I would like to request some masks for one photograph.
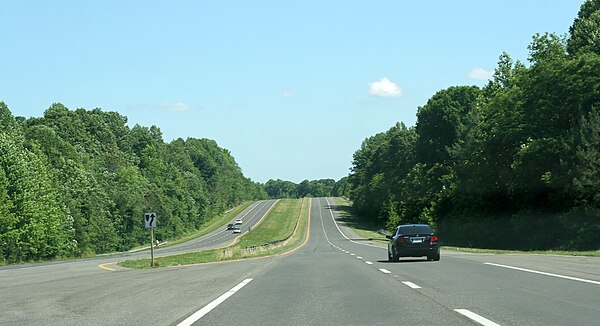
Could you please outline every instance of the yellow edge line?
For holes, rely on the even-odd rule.
[[[296,247],[286,252],[279,254],[280,255],[286,255],[291,253],[303,247],[309,240],[310,234],[310,230],[311,210],[311,206],[312,198],[309,198],[308,206],[307,229],[306,233],[306,237],[303,243]]]
[[[210,250],[214,250],[225,249],[232,246],[238,241],[240,237],[245,235],[249,231],[245,231],[245,232],[239,235],[235,238],[234,238],[232,242],[224,246],[217,248],[211,249],[207,249]],[[274,207],[280,200],[281,199],[277,199],[271,206],[254,226],[256,226],[261,223],[263,219],[267,216]],[[164,255],[155,255],[155,259],[158,258],[168,257],[170,256],[177,255],[179,254],[168,254]],[[188,265],[176,265],[179,266],[190,266],[195,264],[190,264]],[[202,250],[198,252],[206,251],[207,250]],[[201,264],[207,264],[205,263],[198,263]],[[108,264],[113,264],[111,263],[105,263]],[[103,268],[105,267],[100,267]]]
[[[237,259],[231,260],[214,261],[210,262],[196,263],[183,265],[171,266],[166,267],[177,267],[192,266],[212,264],[220,264],[233,263],[243,261],[263,259],[289,254],[304,246],[308,242],[309,238],[310,227],[311,207],[312,198],[309,198],[308,209],[306,237],[303,243],[296,247],[286,252],[282,253],[275,254],[263,256],[253,257],[245,257]],[[278,202],[278,199],[274,204]]]
[[[312,198],[309,198],[308,209],[307,226],[306,237],[303,243],[287,252],[276,254],[264,256],[252,257],[248,257],[231,260],[214,261],[208,262],[196,263],[180,265],[168,266],[164,267],[167,268],[193,266],[213,264],[220,264],[233,263],[243,261],[261,259],[269,258],[282,255],[286,255],[291,253],[304,246],[308,242],[309,238],[311,214],[311,206]],[[113,271],[117,270],[109,268],[102,265],[113,264],[116,262],[99,265],[99,267]],[[279,200],[277,200],[265,214],[261,219],[262,220],[266,216]],[[233,241],[231,244],[220,248],[216,248],[215,250],[219,249],[223,249],[233,245]],[[260,221],[255,224],[256,226]],[[166,257],[165,255],[160,257]],[[159,256],[154,258],[160,258]],[[238,239],[236,238],[234,242]]]
[[[212,264],[220,264],[231,263],[250,260],[264,259],[273,257],[278,256],[286,255],[291,253],[299,249],[305,245],[309,240],[310,235],[311,205],[312,200],[313,199],[309,198],[308,209],[306,237],[303,243],[296,247],[286,252],[282,253],[275,254],[263,256],[253,257],[246,257],[232,260],[228,260],[209,262],[189,264],[185,265],[169,266],[167,267],[175,267],[190,266]]]
[[[105,265],[114,264],[117,262],[109,262],[111,263],[106,263],[98,265],[98,267],[109,271],[116,271],[116,269],[110,268],[105,266]]]
[[[245,231],[245,232],[239,235],[235,238],[234,238],[232,242],[222,247],[211,249],[208,250],[214,250],[225,249],[230,247],[236,244],[239,240],[239,238],[247,234],[248,232],[249,231]],[[254,226],[255,227],[260,224],[263,220],[280,200],[280,198],[273,203],[265,213]],[[155,258],[159,258],[173,256],[171,255],[163,255],[159,256],[155,256]],[[176,265],[179,266],[190,266],[195,264],[190,264],[188,265]],[[207,250],[202,250],[198,252],[206,251]],[[201,264],[207,264],[205,263],[198,263]],[[175,254],[173,255],[177,255],[179,254]]]

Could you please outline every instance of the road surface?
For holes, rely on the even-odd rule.
[[[351,231],[335,222],[337,211],[330,198],[311,199],[309,238],[295,251],[272,257],[180,267],[140,270],[120,269],[113,272],[98,268],[96,261],[75,261],[62,264],[0,270],[0,324],[23,325],[95,325],[99,324],[138,325],[367,325],[597,325],[600,318],[600,259],[593,257],[576,257],[533,255],[487,255],[442,251],[441,261],[433,262],[422,259],[403,259],[397,263],[389,263],[384,246],[357,238]]]

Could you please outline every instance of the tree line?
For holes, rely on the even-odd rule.
[[[600,249],[600,38],[600,0],[585,1],[567,35],[535,34],[529,48],[528,64],[513,60],[508,53],[501,54],[495,73],[486,86],[454,86],[438,91],[417,111],[417,122],[413,128],[399,122],[389,130],[367,138],[354,155],[346,193],[351,198],[355,212],[391,229],[399,224],[420,222],[432,224],[448,244],[482,247],[522,249]]]
[[[158,239],[176,238],[198,229],[213,217],[247,200],[267,198],[262,185],[246,178],[228,150],[219,147],[215,141],[207,139],[181,138],[165,144],[159,127],[127,126],[127,118],[115,112],[104,112],[99,109],[89,110],[82,109],[70,110],[61,104],[54,104],[44,112],[43,117],[26,118],[14,117],[5,103],[0,102],[0,257],[6,262],[28,261],[61,257],[72,257],[126,250],[147,242],[148,234],[143,228],[142,213],[150,211],[158,213],[159,226],[155,231]]]
[[[297,184],[291,181],[269,179],[263,187],[270,198],[290,198],[319,197],[342,196],[342,192],[340,186],[344,183],[337,182],[333,179],[307,180],[303,180],[301,183]]]

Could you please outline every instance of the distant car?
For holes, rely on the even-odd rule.
[[[234,224],[228,224],[227,226],[227,230],[231,230],[234,229]]]
[[[242,219],[236,219],[235,222],[236,225],[242,224]]]
[[[428,260],[440,261],[440,257],[439,238],[434,233],[430,226],[426,224],[408,224],[398,226],[394,235],[385,235],[389,239],[388,246],[388,260],[391,262],[395,262],[399,261],[399,257],[416,257],[427,256]]]
[[[241,228],[239,227],[234,227],[233,229],[233,233],[241,233]]]

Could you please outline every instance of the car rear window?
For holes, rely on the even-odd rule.
[[[412,234],[429,234],[433,233],[432,229],[427,225],[408,225],[404,226],[400,226],[399,229],[399,234],[411,235]]]

